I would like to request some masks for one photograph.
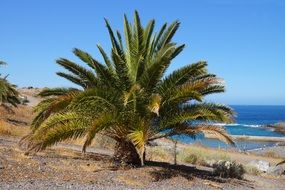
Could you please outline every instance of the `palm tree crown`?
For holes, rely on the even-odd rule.
[[[5,107],[9,109],[10,108],[6,105],[9,104],[15,107],[20,103],[19,98],[19,94],[16,89],[15,86],[15,85],[10,84],[7,79],[7,75],[6,77],[1,77],[1,73],[0,76],[0,105]],[[6,63],[2,61],[0,61],[0,66],[3,65],[7,64]]]
[[[207,63],[202,61],[180,68],[165,77],[165,73],[172,61],[183,49],[185,45],[177,45],[172,39],[180,24],[177,20],[170,25],[164,24],[158,32],[154,34],[155,20],[149,21],[146,27],[142,26],[138,13],[135,12],[133,25],[129,21],[125,15],[124,20],[124,41],[119,31],[114,32],[107,20],[105,20],[112,45],[111,53],[109,57],[101,46],[97,45],[105,63],[100,62],[87,53],[79,49],[74,49],[74,54],[88,65],[88,69],[65,58],[57,59],[57,63],[69,72],[57,72],[58,75],[78,85],[81,88],[65,88],[45,89],[39,95],[46,98],[35,109],[37,114],[32,123],[32,133],[24,139],[28,142],[29,151],[36,151],[42,150],[61,141],[72,138],[86,137],[83,147],[83,152],[89,146],[97,133],[101,133],[114,139],[117,143],[115,155],[119,159],[124,159],[128,162],[136,164],[143,164],[145,145],[148,141],[164,137],[183,134],[193,136],[199,133],[211,134],[224,141],[234,144],[223,128],[211,125],[215,122],[232,122],[233,112],[230,108],[221,104],[208,103],[203,101],[203,97],[210,94],[224,92],[223,82],[213,74],[208,73],[206,69]]]

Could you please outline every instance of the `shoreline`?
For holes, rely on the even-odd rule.
[[[267,136],[259,136],[243,135],[229,135],[236,141],[246,141],[263,142],[285,142],[285,137],[281,137]],[[208,134],[204,136],[206,137],[204,138],[209,139],[216,139],[214,135]]]
[[[241,135],[231,135],[232,138],[237,141],[246,141],[263,142],[285,142],[285,137],[280,137],[264,136],[257,136]]]

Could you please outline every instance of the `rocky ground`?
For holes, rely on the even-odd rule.
[[[169,163],[155,162],[148,162],[146,167],[138,168],[117,168],[112,164],[111,151],[103,150],[97,148],[89,149],[89,153],[84,155],[79,151],[81,147],[74,145],[61,145],[33,155],[24,156],[24,151],[17,145],[18,139],[12,138],[0,137],[0,189],[101,189],[199,189],[271,189],[285,189],[285,180],[281,178],[277,178],[261,176],[245,175],[245,180],[228,179],[224,179],[217,176],[213,176],[211,168],[190,166],[191,165],[179,165],[175,166]]]

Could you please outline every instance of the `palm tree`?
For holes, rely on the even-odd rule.
[[[67,59],[61,58],[55,62],[70,72],[58,72],[57,74],[79,86],[79,88],[63,88],[45,89],[39,95],[46,98],[34,109],[37,114],[32,123],[32,133],[22,140],[27,143],[28,151],[39,151],[67,139],[85,137],[83,152],[88,147],[99,132],[115,140],[116,146],[114,155],[117,160],[131,164],[144,165],[145,146],[147,142],[160,138],[183,134],[193,137],[200,133],[204,133],[214,135],[218,138],[229,143],[234,144],[223,128],[214,126],[212,122],[232,122],[233,111],[228,107],[221,104],[208,103],[202,100],[205,96],[210,94],[224,92],[223,82],[213,74],[208,73],[206,69],[207,63],[202,61],[180,68],[165,77],[165,73],[171,62],[183,50],[185,45],[177,45],[172,39],[180,24],[177,20],[170,25],[164,24],[158,33],[154,34],[155,21],[151,20],[146,27],[142,26],[138,13],[135,12],[133,25],[129,21],[125,15],[124,20],[125,44],[119,30],[115,33],[106,19],[105,20],[112,44],[111,57],[106,53],[100,45],[97,45],[105,63],[100,63],[89,54],[79,49],[74,49],[74,54],[85,63],[89,69]]]
[[[0,73],[0,105],[5,107],[5,108],[9,109],[9,106],[6,105],[9,104],[15,107],[17,107],[17,103],[18,105],[20,103],[19,98],[19,94],[16,89],[16,86],[12,84],[10,84],[7,80],[7,76],[2,78]],[[0,66],[3,65],[7,64],[6,63],[2,61],[0,61]]]

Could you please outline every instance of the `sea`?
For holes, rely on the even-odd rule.
[[[263,126],[270,124],[274,124],[278,122],[285,121],[285,106],[281,106],[247,105],[233,105],[229,107],[231,107],[234,109],[236,114],[235,123],[226,125],[224,124],[215,124],[218,126],[225,127],[228,133],[232,135],[242,135],[274,137],[285,137],[285,134],[277,132]],[[174,138],[185,143],[196,144],[201,144],[205,146],[217,148],[222,148],[227,149],[232,147],[220,141],[211,139],[205,139],[202,135],[198,135],[197,139],[193,139],[187,136],[179,136]],[[270,146],[276,146],[279,144],[275,142],[261,142],[243,141],[239,141],[235,143],[237,148],[244,151],[249,150],[258,149]]]

